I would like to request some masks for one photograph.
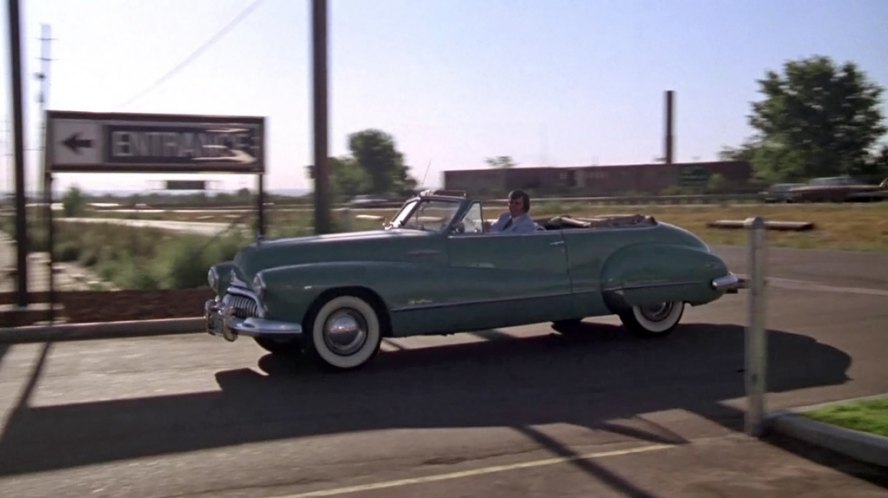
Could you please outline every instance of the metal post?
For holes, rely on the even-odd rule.
[[[257,202],[258,206],[257,235],[257,240],[264,240],[265,236],[265,218],[264,209],[265,205],[264,194],[264,175],[260,172],[257,176]]]
[[[54,269],[54,235],[52,205],[53,201],[52,188],[52,175],[49,171],[47,157],[50,141],[48,140],[46,110],[49,98],[49,73],[51,30],[49,25],[43,23],[41,41],[41,71],[36,75],[40,82],[41,87],[38,99],[40,117],[42,121],[43,147],[41,154],[41,160],[43,173],[45,213],[45,227],[47,231],[48,253],[47,263],[49,302],[48,319],[50,325],[54,324],[56,299]]]
[[[53,178],[51,173],[46,171],[44,181],[44,199],[46,206],[45,211],[48,242],[48,256],[49,318],[50,325],[54,324],[55,316],[55,307],[56,301],[54,269],[54,246],[55,242],[54,231],[52,207],[53,202],[52,185]]]
[[[353,229],[352,224],[352,216],[349,208],[346,207],[341,210],[342,218],[341,220],[342,224],[343,230],[350,233]]]
[[[745,384],[748,401],[748,407],[745,419],[745,432],[749,435],[757,437],[762,435],[764,431],[763,422],[766,408],[765,401],[767,370],[767,342],[765,326],[766,301],[765,294],[765,281],[767,248],[765,239],[766,225],[762,216],[745,219],[745,226],[749,231],[748,269],[749,273],[749,311],[748,326],[745,336]]]
[[[315,234],[330,233],[328,162],[327,77],[327,0],[312,0],[312,43],[313,65],[313,91],[314,113],[313,121],[314,135],[314,177],[315,181],[314,200],[314,216]]]
[[[674,160],[673,125],[673,108],[674,92],[670,90],[666,92],[665,103],[665,133],[664,156],[665,164],[672,165]]]
[[[19,0],[8,0],[8,12],[12,89],[13,121],[13,139],[15,182],[16,238],[17,252],[17,305],[25,308],[28,304],[28,281],[27,256],[29,248],[27,232],[26,197],[25,182],[23,120],[21,69],[20,26]]]

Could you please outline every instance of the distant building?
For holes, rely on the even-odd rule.
[[[518,167],[444,171],[444,188],[465,191],[473,196],[488,197],[502,196],[512,189],[524,189],[535,195],[596,196],[609,196],[639,194],[659,194],[680,188],[705,188],[713,175],[721,175],[725,190],[740,191],[749,190],[752,173],[751,165],[744,161],[719,161],[711,162],[675,163],[668,165],[664,163],[567,167]]]

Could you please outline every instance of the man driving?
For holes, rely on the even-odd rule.
[[[528,194],[522,190],[513,190],[509,195],[509,211],[502,214],[494,224],[490,227],[489,232],[494,233],[529,233],[533,232],[537,229],[537,225],[529,215],[530,203],[530,199]]]

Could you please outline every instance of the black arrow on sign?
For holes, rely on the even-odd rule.
[[[92,140],[84,139],[79,138],[80,133],[78,132],[70,136],[62,143],[75,153],[79,154],[81,148],[92,148]]]

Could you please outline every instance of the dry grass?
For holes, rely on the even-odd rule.
[[[722,219],[741,220],[754,216],[761,216],[768,220],[810,222],[815,224],[814,230],[803,232],[788,232],[768,231],[768,241],[771,246],[780,247],[888,252],[888,202],[852,204],[790,204],[772,205],[764,204],[702,205],[595,206],[583,203],[549,203],[537,201],[532,212],[535,217],[564,214],[579,216],[590,216],[619,213],[639,213],[655,216],[658,220],[680,226],[696,234],[712,245],[743,245],[747,243],[747,232],[741,229],[718,229],[706,227],[708,222]],[[312,213],[310,209],[280,211],[272,209],[266,213],[270,235],[299,235],[311,233]],[[344,218],[345,211],[335,209],[331,216],[337,229],[367,230],[381,228],[381,221],[354,218],[361,213],[391,218],[397,209],[380,210],[349,210],[350,225]],[[239,222],[255,223],[255,215],[228,213],[214,214],[163,213],[156,218],[175,219],[185,221]],[[494,218],[502,211],[501,206],[484,205],[486,218]]]
[[[696,234],[712,245],[742,245],[747,243],[748,234],[743,229],[719,229],[707,227],[707,223],[717,220],[743,220],[749,217],[762,216],[767,220],[780,221],[813,222],[815,229],[803,232],[787,232],[769,231],[767,236],[769,245],[776,247],[888,252],[888,202],[860,204],[799,204],[781,205],[743,204],[723,206],[700,205],[607,207],[559,206],[552,207],[568,207],[571,214],[589,216],[611,213],[640,213],[654,216],[661,221],[680,226]],[[536,211],[536,215],[557,214],[565,211],[541,205]]]
[[[534,205],[533,212],[534,217],[564,214],[576,216],[591,216],[620,213],[627,214],[639,213],[654,216],[660,221],[676,225],[695,233],[710,245],[745,245],[748,241],[746,231],[741,229],[724,229],[708,228],[707,223],[718,220],[743,220],[749,217],[762,216],[767,220],[782,221],[813,222],[815,228],[809,231],[797,232],[769,231],[767,237],[770,246],[777,247],[888,252],[888,202],[852,204],[792,204],[770,205],[766,204],[700,205],[596,206],[585,204],[560,204],[539,202]],[[270,214],[270,225],[300,226],[307,227],[312,213],[289,213]],[[354,220],[355,211],[351,211],[353,230],[375,229],[380,227],[380,221]],[[485,216],[492,219],[502,211],[498,207],[485,205]],[[373,210],[371,214],[391,218],[397,210]],[[333,217],[339,221],[342,213],[334,212]]]

